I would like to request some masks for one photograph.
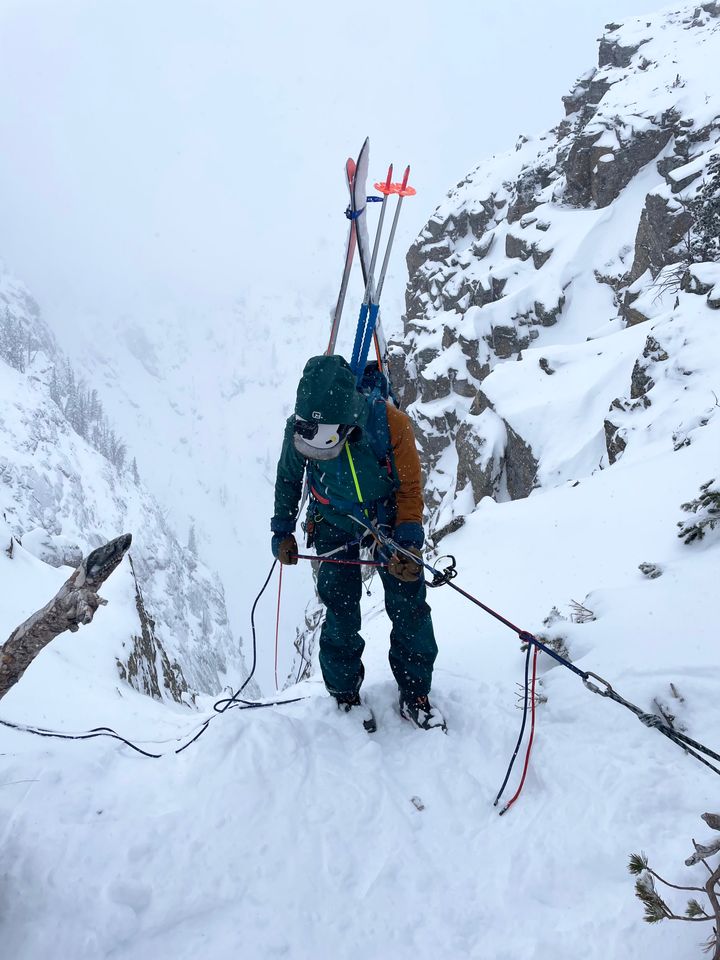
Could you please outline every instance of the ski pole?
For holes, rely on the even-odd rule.
[[[398,196],[398,200],[387,246],[382,266],[377,289],[375,295],[376,302],[379,301],[388,267],[390,255],[394,240],[399,218],[401,207],[405,196],[412,196],[416,194],[415,188],[407,186],[410,172],[409,164],[406,168],[402,182],[397,190]]]
[[[384,201],[390,193],[398,194],[398,202],[383,260],[378,288],[373,293],[371,286],[374,279],[375,251],[374,252],[366,290],[366,294],[361,311],[351,365],[360,383],[366,364],[371,342],[374,337],[379,367],[382,371],[384,350],[381,346],[377,335],[379,311],[379,302],[389,262],[404,197],[415,195],[415,188],[408,186],[410,166],[407,166],[402,182],[393,184],[389,180],[384,184],[375,184],[376,189],[383,193],[383,214],[384,212]],[[371,293],[370,301],[367,301],[368,289]],[[378,247],[379,233],[375,240]]]
[[[375,293],[375,301],[379,304],[380,296],[382,289],[396,230],[399,216],[399,209],[404,193],[400,197],[393,221],[390,235],[383,262],[379,284]],[[387,344],[378,318],[375,324],[373,335],[378,365],[378,369],[382,372],[387,354]],[[387,197],[387,191],[394,192],[398,185],[386,183],[384,190],[380,184],[376,184],[376,189],[380,190]],[[400,189],[406,190],[410,167],[408,165]]]
[[[393,164],[389,165],[386,181],[384,185],[377,184],[376,187],[382,193],[382,197],[380,215],[374,243],[363,302],[368,304],[374,299],[372,295],[373,291],[374,272],[378,254],[380,242],[386,210],[386,205],[387,197],[391,191],[392,187],[392,180]]]

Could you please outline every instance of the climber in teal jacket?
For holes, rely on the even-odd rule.
[[[287,421],[275,486],[275,509],[271,523],[273,554],[284,564],[297,564],[296,519],[306,474],[310,493],[306,529],[318,555],[331,554],[336,558],[358,559],[363,528],[357,518],[367,517],[385,529],[399,546],[419,557],[424,540],[421,469],[410,418],[376,394],[364,395],[357,390],[355,376],[342,356],[317,356],[308,360],[298,387],[294,415]],[[423,729],[446,726],[441,714],[428,700],[437,649],[421,566],[405,554],[394,554],[380,574],[385,594],[385,607],[392,623],[389,659],[399,690],[401,715]],[[327,610],[320,637],[320,664],[327,689],[345,711],[361,705],[359,692],[364,676],[360,604],[362,589],[360,566],[320,563],[317,584],[318,594]]]

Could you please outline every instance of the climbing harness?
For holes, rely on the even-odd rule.
[[[523,715],[520,732],[502,784],[493,805],[497,806],[505,790],[522,744],[529,714],[531,726],[521,779],[514,795],[499,812],[501,816],[516,802],[523,788],[528,770],[535,729],[535,689],[537,657],[540,650],[582,679],[584,685],[590,692],[612,700],[630,711],[646,726],[657,730],[701,763],[720,776],[720,768],[709,762],[708,757],[720,763],[720,754],[670,726],[654,714],[648,713],[621,696],[608,681],[592,671],[583,671],[532,634],[521,628],[453,582],[457,574],[455,558],[451,555],[439,558],[435,567],[400,545],[369,521],[357,520],[385,547],[418,563],[433,576],[426,582],[428,587],[435,588],[447,585],[514,632],[526,647]],[[119,741],[142,756],[153,758],[182,753],[200,738],[215,717],[231,709],[260,709],[297,703],[308,698],[302,697],[260,702],[243,699],[241,695],[254,676],[257,664],[257,637],[255,619],[256,607],[268,586],[277,564],[275,560],[251,608],[252,660],[251,670],[240,688],[228,698],[219,699],[214,705],[214,714],[206,718],[188,733],[181,746],[165,753],[151,752],[122,736],[110,727],[98,727],[78,733],[61,732],[0,719],[0,725],[42,737],[67,740],[86,740],[105,736]],[[388,567],[386,562],[342,559],[332,555],[310,555],[297,553],[297,558],[308,561],[376,567]],[[160,741],[140,741],[145,744],[181,743],[182,738]],[[443,559],[449,561],[444,567],[438,566]]]

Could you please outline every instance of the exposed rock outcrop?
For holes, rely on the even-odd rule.
[[[534,488],[539,470],[537,455],[511,414],[482,400],[485,384],[500,364],[512,362],[545,341],[552,326],[569,322],[589,339],[600,336],[588,321],[605,303],[605,322],[630,326],[648,322],[679,286],[691,221],[686,202],[702,180],[704,159],[720,145],[720,98],[698,70],[686,78],[677,51],[702,50],[707,59],[720,50],[718,3],[712,3],[631,21],[626,25],[609,24],[600,43],[597,67],[582,75],[564,101],[566,116],[553,130],[536,138],[520,136],[514,151],[486,162],[461,181],[430,219],[408,253],[409,278],[403,336],[394,346],[392,371],[403,400],[416,420],[428,483],[430,512],[438,524],[448,524],[446,504],[454,493],[469,489],[476,504],[483,496],[523,498]],[[647,345],[633,372],[629,393],[597,426],[598,445],[605,436],[609,462],[621,457],[625,442],[623,418],[634,406],[647,403],[659,354]],[[613,251],[598,240],[616,204],[625,234]],[[682,282],[705,296],[709,307],[720,307],[720,285],[689,275]],[[557,383],[555,360],[541,356],[538,369]],[[653,97],[647,96],[647,78],[652,76]]]
[[[628,279],[631,283],[639,278],[648,270],[655,276],[668,264],[678,262],[681,258],[681,254],[676,248],[686,235],[692,221],[691,215],[679,205],[656,193],[652,193],[647,196],[638,227],[635,241],[633,262]]]

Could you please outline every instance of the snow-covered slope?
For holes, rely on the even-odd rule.
[[[155,622],[155,643],[164,653],[167,670],[160,669],[160,682],[147,680],[156,671],[157,647],[145,650],[136,613],[134,629],[126,634],[122,648],[109,642],[106,651],[114,668],[116,658],[123,666],[123,670],[138,687],[159,695],[176,695],[183,690],[219,691],[228,673],[234,683],[244,670],[241,654],[228,628],[222,586],[206,567],[177,542],[160,507],[136,478],[130,465],[113,464],[73,429],[66,414],[67,402],[59,404],[51,398],[63,361],[32,300],[21,284],[5,272],[0,283],[4,312],[15,322],[2,328],[25,346],[22,360],[8,353],[21,369],[16,369],[0,358],[0,509],[13,534],[29,552],[57,567],[76,563],[94,547],[126,531],[134,535],[133,563],[148,614]],[[25,609],[23,618],[5,608],[5,595],[0,606],[0,635],[6,635],[33,609]],[[66,566],[61,579],[70,574]],[[33,671],[42,669],[40,660]]]
[[[642,849],[677,882],[698,883],[703,867],[688,872],[682,865],[704,809],[717,809],[717,778],[619,707],[588,693],[578,678],[548,663],[542,664],[543,696],[530,775],[519,804],[502,819],[492,805],[519,728],[516,694],[523,664],[514,636],[443,587],[431,596],[441,652],[433,692],[451,722],[448,737],[408,729],[398,716],[387,661],[387,625],[376,588],[365,618],[367,680],[363,690],[378,714],[379,730],[373,738],[336,710],[315,681],[284,691],[311,699],[283,708],[231,712],[217,719],[189,751],[160,760],[143,759],[108,741],[56,744],[4,730],[1,805],[7,826],[3,843],[4,943],[9,954],[23,960],[59,953],[79,959],[207,956],[227,960],[235,956],[362,959],[369,956],[469,958],[600,958],[651,955],[659,960],[700,956],[697,925],[647,927],[626,869],[627,854]],[[714,621],[715,569],[709,559],[718,542],[687,548],[675,537],[688,462],[701,473],[717,453],[718,431],[706,432],[672,461],[676,466],[641,510],[635,493],[656,481],[656,461],[605,471],[576,486],[497,506],[488,498],[461,531],[446,539],[461,565],[459,583],[527,628],[543,630],[541,619],[555,605],[565,617],[546,632],[562,636],[576,663],[609,679],[623,695],[653,711],[657,698],[691,734],[717,748],[715,711],[718,656]],[[101,719],[156,752],[176,744],[147,742],[187,736],[197,725],[146,699],[108,700],[101,709],[83,694],[72,707],[49,696],[43,706],[45,722],[80,730]],[[585,603],[597,619],[581,625],[569,622],[571,597]],[[665,568],[660,579],[646,579],[636,568],[644,560]],[[25,694],[20,683],[11,704],[17,710]]]
[[[282,692],[300,703],[217,715],[197,743],[178,756],[171,752],[214,713],[201,697],[201,716],[130,692],[113,695],[105,666],[83,658],[74,677],[77,638],[62,638],[49,655],[41,718],[48,726],[79,729],[105,722],[167,756],[147,760],[110,741],[59,743],[0,728],[3,891],[2,944],[18,960],[59,955],[85,960],[101,958],[331,958],[596,960],[631,957],[682,960],[701,955],[702,924],[645,925],[626,867],[628,854],[643,849],[669,881],[696,886],[705,880],[705,867],[684,868],[701,812],[718,810],[718,777],[620,706],[587,691],[577,676],[540,655],[541,697],[530,773],[520,802],[502,819],[493,804],[521,722],[515,701],[524,663],[514,634],[445,586],[430,593],[440,651],[432,694],[450,722],[448,735],[411,730],[400,720],[387,661],[388,626],[376,583],[364,613],[366,696],[378,715],[379,731],[370,737],[326,697],[317,676]],[[720,526],[690,544],[678,536],[677,523],[701,519],[681,507],[718,474],[720,366],[712,264],[683,275],[684,289],[650,285],[668,263],[655,261],[633,276],[639,248],[673,256],[672,245],[635,244],[639,220],[665,182],[652,161],[643,162],[613,200],[516,196],[521,165],[532,182],[543,149],[556,150],[554,135],[480,167],[414,249],[403,385],[420,425],[441,548],[457,556],[458,584],[515,622],[563,648],[579,669],[596,672],[647,713],[671,715],[676,726],[718,751],[716,603]],[[717,36],[716,4],[613,29],[603,53],[624,124],[648,131],[646,104],[631,102],[631,77],[657,74],[663,111],[679,90],[673,75],[693,76],[694,108],[712,111],[716,59],[708,56],[703,84],[698,65]],[[248,393],[229,404],[244,456],[275,447],[289,396],[262,379],[246,353]],[[209,451],[220,404],[212,398],[192,443],[179,441],[184,417],[158,414],[158,446],[166,471],[177,449]],[[553,153],[557,184],[606,90],[595,75],[583,82],[588,105],[571,111],[562,155]],[[2,703],[2,716],[28,717],[39,690],[23,680]],[[163,404],[163,362],[136,395]],[[285,571],[284,591],[307,592],[307,568]],[[192,377],[192,351],[165,382],[173,390]],[[281,656],[288,657],[300,619],[282,619]],[[250,506],[242,522],[266,535],[264,513]],[[532,236],[538,264],[506,253],[513,252]],[[270,677],[272,657],[267,631],[261,631],[260,660]],[[302,359],[282,356],[276,367],[289,376]],[[238,569],[260,581],[256,553]],[[0,551],[0,573],[34,558],[5,559]],[[508,224],[508,205],[532,206]],[[249,425],[262,425],[253,443],[242,443]],[[257,490],[238,487],[237,497],[254,503]],[[697,149],[704,154],[716,131],[712,124]],[[552,235],[552,256],[540,247],[542,234]],[[300,335],[288,335],[288,352],[303,345]],[[212,383],[190,395],[217,397]],[[227,340],[228,371],[239,355]],[[128,609],[122,598],[101,615]],[[100,614],[83,641],[98,635]],[[640,37],[640,53],[622,53]],[[123,591],[121,576],[105,590]],[[131,411],[130,390],[119,406]]]

